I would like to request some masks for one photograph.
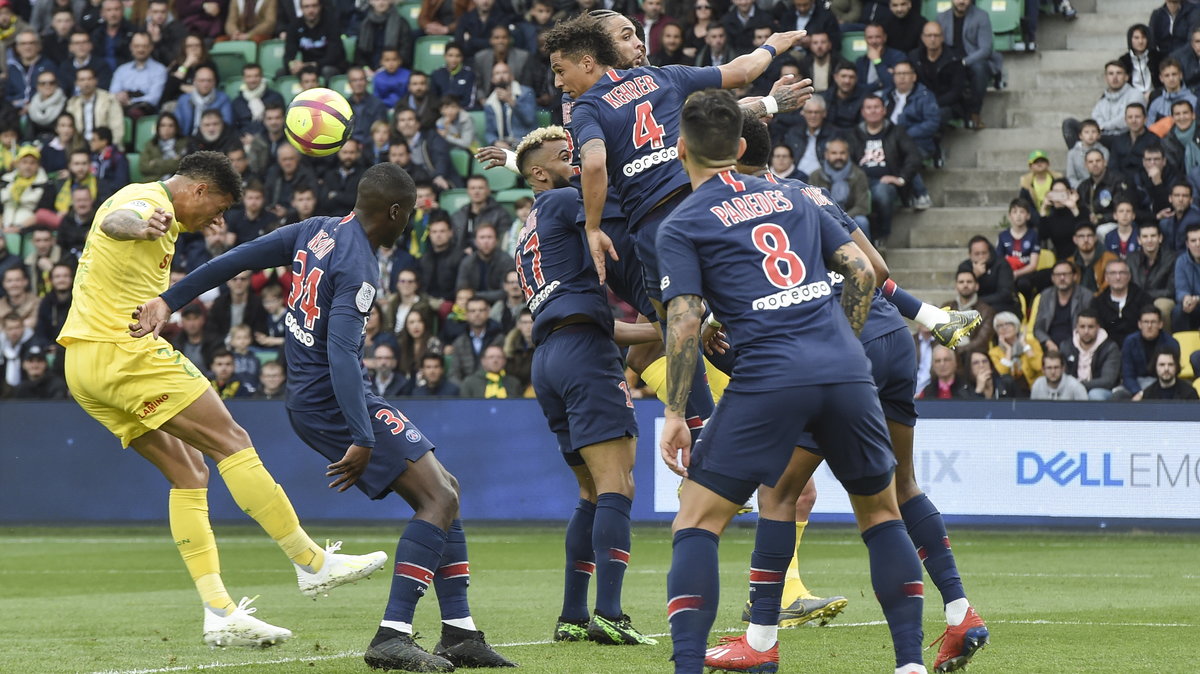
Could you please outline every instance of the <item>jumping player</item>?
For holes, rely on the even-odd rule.
[[[519,239],[516,258],[519,280],[534,318],[533,339],[536,346],[531,376],[539,404],[580,487],[580,501],[566,529],[567,561],[563,606],[554,635],[555,641],[589,640],[613,645],[658,643],[638,632],[620,606],[623,577],[630,560],[630,512],[635,489],[632,477],[636,451],[637,425],[619,351],[614,341],[612,312],[590,259],[579,218],[579,192],[569,184],[573,172],[568,137],[561,127],[553,126],[532,131],[518,146],[516,164],[537,196]],[[619,324],[623,330],[640,330],[643,341],[660,341],[658,328],[646,323],[638,325]],[[594,571],[597,580],[596,609],[590,620],[587,605],[588,583]]]
[[[685,478],[676,521],[672,565],[668,578],[668,616],[671,623],[676,672],[696,673],[703,670],[706,638],[719,604],[718,537],[740,504],[761,484],[777,490],[780,504],[796,498],[822,458],[795,446],[802,434],[811,433],[849,495],[871,560],[872,582],[891,629],[898,673],[921,673],[922,568],[898,513],[884,418],[869,374],[869,363],[856,336],[865,326],[874,289],[874,274],[866,257],[838,223],[818,208],[811,193],[732,171],[740,146],[741,113],[729,93],[713,91],[692,95],[683,107],[678,151],[694,191],[661,227],[658,238],[664,299],[668,301],[668,410],[660,447],[666,464]],[[736,362],[731,383],[693,452],[681,411],[700,332],[702,297],[727,324]],[[752,566],[756,613],[776,614],[795,533],[793,522],[760,517]],[[747,635],[753,646],[767,649],[775,639],[775,622],[755,618],[762,630]],[[841,303],[849,323],[837,313],[826,269],[846,278]]]
[[[65,375],[76,402],[120,440],[154,465],[172,485],[167,503],[172,536],[201,597],[204,610],[203,642],[215,646],[269,646],[291,638],[291,632],[254,618],[249,598],[235,604],[222,583],[217,548],[208,515],[207,488],[209,473],[203,456],[211,456],[236,503],[262,526],[294,563],[301,591],[312,596],[370,574],[387,562],[383,551],[360,557],[338,554],[340,543],[323,550],[304,531],[287,496],[262,465],[247,433],[236,423],[207,380],[185,356],[159,340],[136,341],[126,333],[127,318],[144,299],[166,290],[177,238],[183,231],[199,231],[222,222],[222,213],[242,197],[241,180],[224,154],[196,151],[183,159],[176,174],[164,181],[124,186],[98,208],[78,268],[73,290],[73,304],[57,341],[66,348]]]
[[[362,362],[363,328],[375,301],[375,247],[394,244],[407,225],[415,200],[415,185],[398,165],[387,163],[371,166],[360,179],[355,209],[344,217],[317,217],[289,225],[240,246],[198,268],[166,292],[140,307],[130,328],[135,336],[158,332],[173,310],[243,271],[290,265],[295,276],[287,303],[288,414],[294,430],[304,442],[330,460],[327,475],[336,479],[329,486],[343,491],[353,485],[375,500],[395,490],[415,511],[397,545],[391,591],[382,622],[364,657],[370,667],[411,671],[453,671],[454,667],[510,667],[514,665],[493,650],[473,623],[467,599],[469,572],[466,538],[460,521],[458,483],[433,455],[434,446],[404,414],[370,391]],[[436,587],[443,622],[441,639],[431,655],[414,642],[412,625],[415,608],[431,581]]]
[[[905,323],[880,290],[876,290],[866,327],[859,337],[871,362],[872,373],[887,423],[897,464],[896,486],[900,512],[918,553],[943,597],[948,625],[935,665],[936,671],[953,671],[966,665],[988,638],[986,626],[966,599],[940,514],[916,484],[912,460],[913,434],[916,418],[912,397],[916,375],[916,355]],[[808,190],[815,189],[799,181],[784,181],[771,174],[766,167],[770,146],[768,130],[761,120],[751,115],[744,115],[742,135],[747,148],[738,160],[737,171],[762,176],[771,182],[794,183]],[[750,648],[743,636],[725,641],[719,649],[711,649],[706,665],[732,671],[752,671],[756,663],[770,659],[766,653]],[[845,216],[828,195],[821,194],[825,208],[838,212],[838,218],[856,243],[868,254],[878,278],[886,278],[888,271],[885,263],[852,219]],[[812,501],[803,497],[796,504],[797,536],[812,507]],[[830,277],[835,293],[841,291],[841,278]],[[798,561],[794,556],[788,570],[788,583]],[[780,614],[779,622],[782,627],[789,614],[786,608]],[[782,605],[787,606],[790,600],[786,586]],[[963,322],[969,324],[976,317],[964,315]]]

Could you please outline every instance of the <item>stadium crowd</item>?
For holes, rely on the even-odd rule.
[[[825,187],[882,249],[898,208],[928,209],[932,203],[921,172],[943,166],[942,135],[952,128],[981,129],[985,92],[1005,85],[988,13],[969,0],[955,0],[940,14],[922,10],[920,0],[437,0],[420,2],[288,0],[0,0],[0,44],[7,54],[0,111],[0,245],[1,397],[66,398],[56,337],[69,310],[74,270],[98,205],[123,184],[168,177],[191,150],[225,151],[243,177],[246,198],[225,215],[224,229],[182,234],[171,267],[173,280],[228,249],[292,221],[349,212],[362,171],[384,160],[402,165],[416,181],[418,198],[409,235],[378,253],[380,295],[366,328],[365,363],[381,396],[531,397],[532,321],[514,270],[513,252],[532,196],[506,171],[472,171],[471,153],[484,145],[513,148],[526,133],[562,117],[541,35],[557,21],[598,7],[611,8],[641,22],[651,64],[719,65],[762,44],[776,30],[807,29],[802,47],[780,59],[742,95],[763,94],[784,73],[813,79],[816,94],[801,110],[771,119],[771,170]],[[1129,32],[1128,51],[1105,66],[1106,87],[1090,119],[1063,123],[1070,152],[1064,174],[1052,169],[1044,152],[1034,151],[996,241],[977,235],[957,276],[955,308],[980,310],[986,323],[957,355],[918,332],[923,398],[1109,398],[1183,397],[1193,390],[1174,379],[1195,369],[1186,355],[1197,349],[1200,306],[1200,135],[1193,127],[1200,58],[1200,14],[1195,5],[1169,2]],[[282,350],[292,271],[281,268],[243,275],[178,312],[166,337],[206,373],[224,398],[285,396]],[[299,91],[325,85],[345,92],[356,116],[351,140],[329,158],[304,157],[284,139],[285,106]],[[1017,50],[1035,50],[1038,3],[1026,2]],[[630,321],[636,312],[612,296],[614,315]],[[1053,9],[1071,18],[1076,11],[1064,0]]]

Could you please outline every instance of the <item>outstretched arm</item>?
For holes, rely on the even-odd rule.
[[[875,274],[866,256],[854,242],[841,245],[827,260],[830,269],[843,275],[844,279],[842,294],[842,307],[856,335],[860,335],[866,322],[875,286]]]
[[[767,40],[764,47],[760,47],[723,65],[718,67],[722,75],[721,87],[727,89],[739,88],[749,85],[765,71],[777,54],[791,50],[806,34],[806,30],[773,33]],[[764,48],[770,46],[774,52]]]

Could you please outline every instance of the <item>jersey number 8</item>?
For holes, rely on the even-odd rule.
[[[769,283],[781,289],[789,289],[801,283],[806,275],[806,269],[802,259],[790,249],[790,242],[786,232],[781,226],[773,223],[766,223],[755,226],[752,232],[752,240],[756,249],[765,255],[762,266]]]

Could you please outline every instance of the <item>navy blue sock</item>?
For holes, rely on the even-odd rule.
[[[882,287],[883,292],[887,300],[890,302],[898,309],[902,316],[911,320],[915,319],[922,306],[922,301],[908,293],[889,279]]]
[[[694,372],[691,390],[685,406],[686,418],[694,446],[705,422],[712,416],[714,409],[711,391],[709,387],[703,355],[702,352],[697,360]]]
[[[467,596],[470,579],[467,545],[461,519],[454,519],[448,531],[445,544],[434,580],[442,620],[465,618],[471,615]]]
[[[677,531],[674,536],[672,562],[667,581],[668,613],[673,643],[673,657],[676,674],[700,674],[703,670],[707,637],[715,619],[719,598],[718,535],[696,527]]]
[[[922,636],[923,583],[920,563],[901,520],[891,520],[874,526],[863,532],[862,537],[868,548],[872,583],[877,598],[881,605],[892,635],[897,667],[910,663],[923,663],[921,646]]]
[[[752,603],[751,622],[758,625],[777,625],[786,572],[794,552],[796,528],[795,523],[765,519],[760,517],[757,523],[755,546],[751,558],[750,581],[750,599]]]
[[[622,615],[621,596],[624,575],[629,562],[631,541],[630,524],[631,499],[619,493],[610,492],[599,494],[596,506],[592,542],[596,563],[596,613],[611,618],[618,618]]]
[[[395,564],[389,599],[384,615],[384,620],[411,624],[417,603],[425,593],[441,558],[447,535],[445,531],[427,521],[411,519],[398,542],[394,559]]]
[[[587,500],[581,498],[567,526],[565,539],[566,559],[563,604],[560,620],[587,621],[590,616],[588,609],[588,594],[589,584],[596,567],[594,550],[592,540],[596,505]]]
[[[901,505],[900,511],[911,539],[917,550],[918,555],[942,596],[944,605],[961,598],[965,598],[965,593],[951,548],[942,516],[926,495],[922,493]]]

